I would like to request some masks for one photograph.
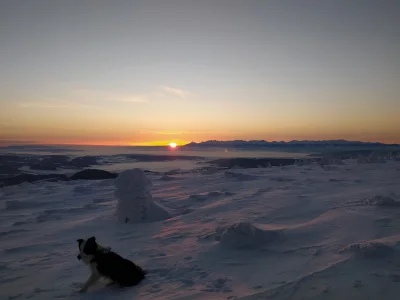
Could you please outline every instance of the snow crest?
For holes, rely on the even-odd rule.
[[[119,221],[126,223],[153,222],[167,219],[171,217],[171,215],[167,209],[160,205],[155,203],[152,197],[150,190],[152,184],[142,169],[134,168],[121,172],[115,182],[116,190],[114,194],[118,201],[117,203],[116,212]]]
[[[348,252],[353,253],[367,257],[378,257],[385,256],[391,253],[395,250],[394,247],[389,244],[381,242],[371,241],[366,241],[368,242],[364,242],[351,244],[343,248],[344,249],[339,250],[339,253],[346,253]]]
[[[258,228],[252,224],[247,222],[239,222],[241,223],[236,223],[225,228],[217,231],[216,240],[220,241],[221,245],[228,248],[239,249],[250,249],[257,248],[273,240],[277,239],[279,235],[278,232],[274,231],[263,230]]]
[[[365,200],[365,202],[367,205],[378,206],[390,206],[388,207],[395,206],[399,206],[400,204],[400,202],[399,202],[394,199],[390,197],[385,196],[381,196],[377,195],[377,196],[370,197]]]

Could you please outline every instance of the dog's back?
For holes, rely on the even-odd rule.
[[[146,272],[138,266],[131,261],[122,257],[116,253],[111,251],[98,251],[94,256],[93,260],[91,260],[97,264],[97,271],[104,276],[109,278],[115,282],[123,286],[133,286],[137,284],[145,278]]]

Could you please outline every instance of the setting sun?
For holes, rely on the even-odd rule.
[[[172,148],[176,148],[177,146],[177,144],[173,142],[172,142],[168,145]]]

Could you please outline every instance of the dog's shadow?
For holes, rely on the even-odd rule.
[[[85,293],[80,293],[77,291],[73,294],[78,294],[80,299],[92,300],[96,300],[121,299],[121,300],[128,299],[130,300],[139,298],[140,293],[140,287],[146,282],[142,282],[136,286],[128,287],[122,287],[118,285],[112,284],[114,285],[109,285],[105,282],[101,282],[93,286]]]
[[[82,299],[99,300],[99,299],[103,300],[110,299],[137,299],[140,294],[139,286],[131,287],[106,286],[96,286],[84,294],[80,294]]]

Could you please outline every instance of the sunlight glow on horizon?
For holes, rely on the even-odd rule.
[[[0,25],[2,41],[0,55],[0,143],[29,141],[42,144],[95,145],[169,146],[172,140],[179,145],[210,140],[261,140],[274,141],[343,139],[370,142],[400,143],[400,58],[399,18],[394,12],[400,11],[400,1],[367,1],[363,6],[348,0],[306,2],[299,5],[297,1],[230,0],[212,1],[163,1],[124,1],[117,6],[110,2],[95,4],[90,1],[52,1],[39,0],[35,1],[0,1]]]
[[[35,141],[29,140],[15,140],[17,139],[9,140],[4,140],[0,139],[0,146],[6,146],[22,144],[30,144],[53,145],[99,146],[135,146],[164,147],[175,148],[171,146],[172,142],[166,140],[164,141],[151,141],[143,142],[121,141],[75,141],[71,140],[63,141],[58,139],[56,140],[39,140]],[[350,141],[373,142],[379,142],[389,144],[400,144],[399,140],[395,138],[383,139],[377,139],[362,138],[360,139],[351,137],[345,138],[341,136],[332,136],[334,137],[320,138],[317,137],[313,138],[309,138],[299,139],[295,138],[289,139],[268,139],[264,138],[254,139],[239,138],[235,139],[217,139],[215,138],[185,141],[178,141],[176,148],[179,146],[183,146],[192,142],[201,143],[210,140],[230,141],[233,140],[242,140],[246,141],[253,140],[264,140],[270,142],[276,141],[277,142],[282,141],[287,142],[295,140],[340,140],[342,139]]]

